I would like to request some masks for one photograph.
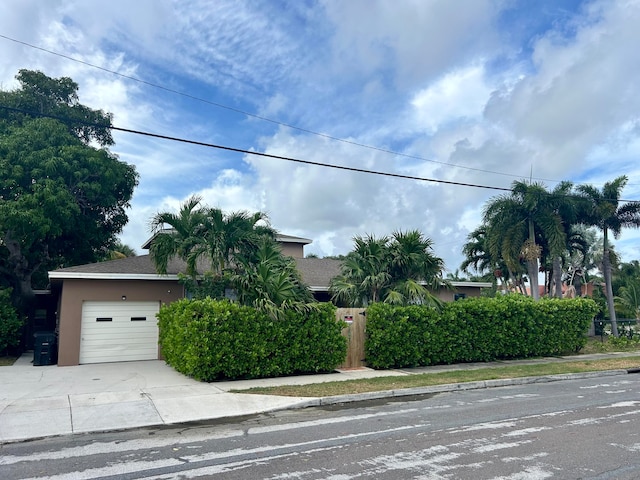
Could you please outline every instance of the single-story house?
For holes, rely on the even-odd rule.
[[[175,259],[169,263],[167,275],[158,275],[149,254],[133,257],[60,269],[49,272],[52,293],[57,299],[58,365],[65,366],[89,363],[159,359],[160,355],[158,344],[158,331],[156,315],[163,304],[167,304],[185,297],[184,287],[178,282],[178,273],[184,269],[184,263]],[[329,301],[328,287],[331,279],[339,273],[341,261],[332,259],[304,258],[304,245],[311,243],[309,239],[279,234],[278,239],[285,254],[294,257],[303,280],[309,287],[319,301]],[[478,296],[482,287],[490,287],[491,283],[473,282],[451,282],[455,290],[445,290],[438,292],[439,297],[447,302],[453,300],[455,295]],[[150,242],[142,246],[148,249]]]

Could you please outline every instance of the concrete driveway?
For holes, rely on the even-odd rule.
[[[234,382],[215,384],[201,383],[176,372],[162,361],[148,361],[86,365],[69,367],[47,366],[32,366],[32,355],[25,354],[12,366],[0,368],[0,442],[23,440],[65,434],[102,431],[212,419],[258,413],[292,407],[310,400],[306,398],[300,398],[228,393]]]

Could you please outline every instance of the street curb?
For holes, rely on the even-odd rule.
[[[559,381],[623,375],[630,374],[627,370],[620,369],[616,370],[599,371],[569,374],[563,374],[488,380],[420,387],[416,387],[403,389],[340,395],[314,398],[308,402],[304,402],[292,408],[303,408],[315,406],[323,406],[391,398],[395,398],[461,391],[540,383],[547,383]]]

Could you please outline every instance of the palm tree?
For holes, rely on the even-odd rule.
[[[137,255],[135,249],[126,244],[122,243],[122,240],[117,240],[109,250],[104,254],[100,260],[101,261],[113,260],[126,258],[133,257]]]
[[[389,237],[376,238],[373,234],[365,237],[358,236],[354,237],[354,249],[345,258],[343,262],[340,275],[332,279],[330,287],[334,300],[354,306],[365,306],[379,301],[384,289],[389,285],[391,277],[388,271],[389,259],[388,245]]]
[[[487,237],[488,227],[483,224],[470,233],[467,237],[467,243],[464,244],[462,251],[465,258],[460,267],[462,271],[470,274],[472,270],[481,275],[486,277],[496,285],[498,281],[502,284],[503,289],[507,289],[510,284],[513,287],[521,287],[523,270],[519,264],[516,272],[509,268],[500,254],[494,256],[490,253]]]
[[[431,253],[432,241],[416,230],[405,232],[397,231],[390,237],[377,238],[372,235],[354,238],[354,250],[347,255],[342,264],[341,274],[332,280],[330,290],[333,295],[333,300],[355,306],[363,306],[380,301],[396,304],[422,303],[438,305],[439,301],[424,285],[436,286],[443,283],[442,274],[444,266],[443,261]]]
[[[578,217],[578,209],[573,196],[573,183],[564,181],[558,184],[550,193],[548,206],[555,215],[548,216],[549,222],[543,228],[546,235],[551,234],[554,239],[554,243],[550,244],[550,253],[553,263],[552,272],[553,282],[555,289],[553,293],[554,297],[562,298],[563,294],[562,289],[562,277],[563,271],[562,266],[563,262],[562,260],[570,249],[582,247],[583,243],[579,233],[574,230]],[[558,232],[561,232],[559,238],[555,237]]]
[[[628,180],[626,176],[622,175],[611,182],[606,182],[601,191],[590,185],[582,185],[577,188],[585,202],[582,217],[583,223],[598,227],[603,233],[603,274],[605,283],[607,302],[611,323],[612,333],[615,337],[619,336],[617,325],[612,284],[610,248],[608,239],[609,231],[613,234],[614,238],[618,238],[623,227],[640,227],[640,203],[632,202],[620,205],[620,199],[621,193]]]
[[[623,314],[628,313],[636,319],[640,319],[640,282],[636,281],[637,282],[631,282],[619,288],[618,295],[614,297],[614,304],[618,310]]]
[[[563,250],[566,240],[561,218],[557,212],[554,201],[541,183],[528,184],[524,182],[515,181],[509,194],[496,197],[486,205],[483,218],[484,224],[488,226],[487,237],[490,254],[495,257],[502,256],[509,269],[518,270],[521,259],[526,261],[532,297],[539,300],[538,274],[539,270],[538,261],[541,256],[542,248],[536,238],[544,238],[549,251],[554,255]]]
[[[268,238],[275,241],[276,233],[268,224],[268,216],[262,212],[250,213],[243,211],[226,214],[218,208],[208,209],[207,215],[206,230],[204,237],[204,242],[213,267],[218,273],[222,273],[231,266],[239,264],[244,260],[248,260],[258,249],[263,238]]]
[[[433,290],[443,283],[442,273],[444,269],[444,263],[442,259],[432,254],[433,241],[417,230],[412,230],[406,232],[398,231],[394,232],[389,246],[391,285],[384,302],[398,304],[421,303],[439,304],[438,300],[424,285],[429,285]]]
[[[193,277],[197,275],[197,262],[204,252],[202,247],[207,221],[208,213],[206,208],[201,206],[201,198],[197,196],[192,196],[181,205],[178,214],[167,212],[157,213],[152,219],[150,225],[156,236],[150,247],[150,255],[159,273],[166,275],[169,261],[176,256],[187,263],[187,274]]]
[[[241,267],[231,278],[231,282],[235,287],[238,293],[238,301],[243,304],[252,306],[267,313],[276,319],[281,319],[286,307],[302,311],[311,307],[313,297],[309,289],[303,284],[294,259],[283,255],[279,246],[272,240],[267,237],[263,237],[253,258],[243,258]]]
[[[222,275],[225,270],[238,265],[245,259],[251,258],[258,249],[262,238],[266,237],[275,241],[276,232],[268,224],[268,218],[266,214],[259,212],[252,214],[245,212],[235,212],[228,214],[217,208],[211,208],[201,205],[201,198],[193,195],[181,207],[177,215],[170,212],[157,213],[151,220],[151,229],[157,233],[149,251],[159,273],[166,273],[169,260],[176,256],[187,262],[187,274],[193,277],[198,274],[198,260],[206,260],[215,274]]]

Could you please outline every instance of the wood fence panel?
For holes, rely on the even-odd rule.
[[[366,327],[366,318],[364,314],[365,308],[338,308],[336,312],[336,318],[347,322],[347,327],[342,330],[342,334],[348,339],[348,348],[346,361],[338,367],[343,369],[350,368],[356,368],[365,366],[365,356],[364,347]]]

